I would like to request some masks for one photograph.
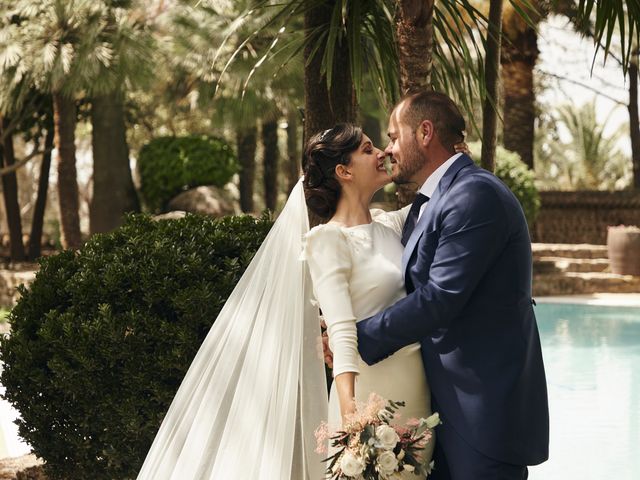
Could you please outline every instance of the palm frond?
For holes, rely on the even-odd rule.
[[[606,61],[610,51],[614,34],[618,33],[622,45],[621,54],[622,65],[625,76],[632,56],[632,47],[640,43],[640,3],[636,0],[610,0],[606,1],[590,0],[579,0],[577,8],[577,22],[583,24],[588,24],[594,15],[593,25],[593,36],[596,47],[596,54],[594,54],[594,63],[598,49],[603,48]]]

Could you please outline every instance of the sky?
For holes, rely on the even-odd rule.
[[[609,58],[604,63],[604,55],[599,51],[594,62],[595,45],[591,39],[585,39],[573,31],[565,17],[554,16],[540,26],[538,42],[540,53],[536,70],[539,76],[544,72],[564,78],[546,77],[548,88],[538,94],[538,100],[541,105],[548,108],[568,102],[578,106],[596,100],[598,118],[603,123],[611,112],[605,133],[609,133],[623,127],[628,132],[629,117],[626,106],[628,102],[628,87],[621,67],[613,58]],[[619,144],[620,149],[630,155],[631,149],[629,138],[626,134]],[[613,99],[625,104],[619,106]]]

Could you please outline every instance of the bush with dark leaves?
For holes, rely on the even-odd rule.
[[[192,360],[223,305],[270,228],[271,222],[266,216],[258,220],[248,216],[231,217],[215,220],[203,216],[189,215],[182,219],[155,221],[147,215],[129,216],[124,225],[112,233],[94,236],[79,252],[67,251],[41,260],[41,268],[29,289],[22,288],[22,297],[10,314],[12,334],[0,342],[0,360],[5,363],[1,381],[6,388],[6,397],[21,413],[20,434],[46,462],[45,470],[52,479],[128,479],[135,478],[160,424]]]

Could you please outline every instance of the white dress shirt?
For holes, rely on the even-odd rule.
[[[448,159],[441,165],[427,178],[425,182],[419,190],[419,192],[430,198],[432,197],[440,181],[450,167],[463,153],[459,152]],[[418,221],[423,213],[428,203],[426,201],[421,207],[418,217]]]

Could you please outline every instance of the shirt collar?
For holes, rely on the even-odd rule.
[[[419,192],[426,196],[430,198],[432,197],[440,181],[447,171],[452,164],[461,156],[462,156],[462,152],[459,152],[448,159],[441,165],[427,178],[425,182],[420,189]]]

